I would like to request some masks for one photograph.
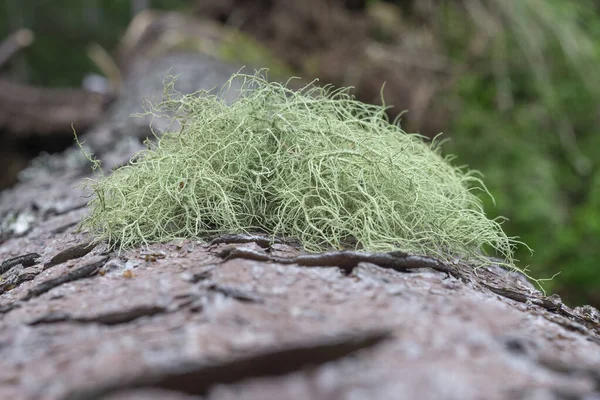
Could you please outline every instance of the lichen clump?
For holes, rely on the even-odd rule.
[[[354,99],[347,88],[319,87],[311,84],[296,92],[281,84],[267,81],[260,73],[249,75],[237,73],[221,91],[233,90],[231,83],[240,83],[239,96],[232,104],[226,104],[221,93],[204,91],[182,96],[168,83],[164,100],[149,111],[156,115],[170,115],[179,127],[147,142],[147,147],[128,164],[89,184],[95,195],[89,204],[90,212],[81,225],[119,249],[182,238],[200,238],[219,233],[265,232],[274,236],[292,237],[301,241],[307,251],[347,248],[375,251],[399,250],[438,257],[444,260],[457,256],[470,260],[480,260],[490,249],[503,257],[507,265],[513,265],[512,253],[514,241],[506,236],[497,222],[486,217],[474,190],[484,190],[482,183],[472,173],[451,165],[441,154],[435,141],[430,144],[417,135],[404,133],[397,123],[389,123],[384,106],[368,105]]]

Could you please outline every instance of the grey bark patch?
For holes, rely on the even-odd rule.
[[[22,237],[28,234],[34,227],[36,219],[36,213],[28,209],[22,210],[12,210],[2,213],[0,208],[0,244],[13,237]]]
[[[12,303],[0,305],[0,314],[4,314],[9,312],[16,308],[21,307],[21,304],[17,302],[12,302]]]
[[[38,275],[42,268],[29,267],[27,268],[16,268],[10,270],[2,276],[2,280],[0,282],[0,294],[12,289],[18,286],[24,282],[31,281]]]
[[[73,270],[67,272],[67,273],[56,278],[50,279],[35,286],[29,290],[22,300],[27,300],[45,293],[56,287],[57,287],[65,283],[89,277],[94,274],[105,264],[109,257],[102,257],[101,259],[89,263]]]
[[[249,292],[236,288],[228,286],[213,283],[208,286],[208,289],[222,294],[240,301],[252,303],[263,303],[265,300],[253,293]]]
[[[102,400],[205,400],[205,397],[189,395],[176,391],[157,389],[136,389],[130,390],[120,391],[108,396],[103,397]]]
[[[39,317],[35,318],[27,322],[28,326],[29,325],[50,324],[68,321],[70,318],[69,314],[62,312],[52,312]]]
[[[47,269],[70,260],[83,257],[90,252],[96,247],[97,243],[92,243],[88,242],[86,243],[82,243],[68,248],[60,252],[51,258],[49,262],[44,265],[44,269]]]
[[[53,215],[57,216],[66,214],[72,211],[78,210],[84,208],[87,204],[87,202],[76,202],[69,200],[65,201],[59,202],[52,202],[48,204],[41,203],[43,204],[33,203],[47,215]]]
[[[53,324],[53,323],[66,322],[84,324],[95,323],[108,326],[128,323],[143,317],[148,317],[167,312],[167,308],[159,305],[142,305],[129,309],[115,311],[89,316],[73,316],[67,313],[61,312],[52,312],[37,318],[28,321],[28,325]]]
[[[68,229],[77,225],[78,223],[78,221],[72,221],[59,226],[51,230],[51,233],[56,234],[62,233],[66,231]]]
[[[128,379],[117,380],[104,385],[80,391],[76,391],[65,396],[63,400],[91,400],[101,398],[116,391],[148,387],[171,390],[189,394],[204,395],[213,385],[237,382],[245,379],[266,376],[278,376],[290,373],[308,367],[313,367],[345,357],[359,350],[367,349],[376,345],[390,337],[390,331],[377,331],[342,335],[332,338],[315,339],[299,343],[282,348],[274,348],[245,357],[230,359],[210,364],[194,363],[189,363],[176,366],[159,371],[148,371]]]
[[[3,274],[10,270],[13,266],[20,265],[27,267],[34,265],[37,259],[41,257],[38,253],[29,253],[24,255],[18,256],[4,261],[0,266],[0,274]]]

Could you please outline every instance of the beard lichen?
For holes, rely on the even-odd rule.
[[[505,265],[514,266],[513,251],[516,242],[505,235],[497,221],[487,218],[474,191],[487,191],[474,173],[452,165],[449,159],[442,156],[437,142],[428,143],[418,135],[405,133],[396,122],[389,123],[385,106],[370,105],[357,101],[346,88],[320,87],[311,84],[296,92],[281,84],[267,81],[260,73],[249,75],[237,73],[221,91],[231,90],[233,81],[242,86],[235,102],[226,104],[221,93],[202,91],[187,95],[176,93],[172,82],[167,84],[163,101],[151,108],[150,113],[162,117],[169,116],[178,128],[146,141],[146,148],[127,165],[88,183],[94,194],[82,226],[115,248],[122,249],[139,245],[185,238],[202,238],[213,234],[259,231],[299,239],[307,251],[347,248],[381,251],[400,250],[447,260],[456,257],[479,262],[489,250],[504,258]]]

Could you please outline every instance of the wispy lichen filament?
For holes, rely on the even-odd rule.
[[[150,111],[156,115],[171,115],[178,128],[159,137],[129,164],[90,184],[96,196],[90,203],[90,212],[82,224],[103,239],[120,248],[181,238],[202,237],[208,234],[246,232],[256,230],[299,239],[308,251],[352,247],[373,251],[401,250],[446,259],[458,255],[471,260],[482,259],[486,251],[494,250],[512,266],[514,241],[505,235],[498,222],[487,218],[478,199],[472,192],[473,188],[483,188],[481,181],[473,174],[451,164],[440,154],[439,146],[426,143],[420,136],[404,133],[398,125],[389,123],[383,106],[368,105],[355,100],[346,89],[309,85],[296,92],[283,85],[269,82],[260,75],[237,74],[231,79],[242,84],[241,96],[229,106],[218,95],[204,91],[185,96],[175,93],[172,82],[167,85],[165,99]]]

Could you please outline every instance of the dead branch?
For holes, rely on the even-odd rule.
[[[232,247],[222,251],[219,255],[224,261],[241,258],[246,259],[265,262],[270,262],[287,265],[294,264],[306,267],[337,267],[341,269],[346,273],[350,273],[359,263],[364,262],[372,263],[381,267],[391,269],[402,272],[406,272],[414,269],[429,268],[442,272],[450,274],[457,274],[455,270],[451,265],[443,263],[431,257],[424,256],[412,255],[400,251],[385,253],[373,253],[353,251],[348,251],[328,252],[316,254],[305,254],[294,257],[283,257],[273,256],[265,253],[250,249]]]

